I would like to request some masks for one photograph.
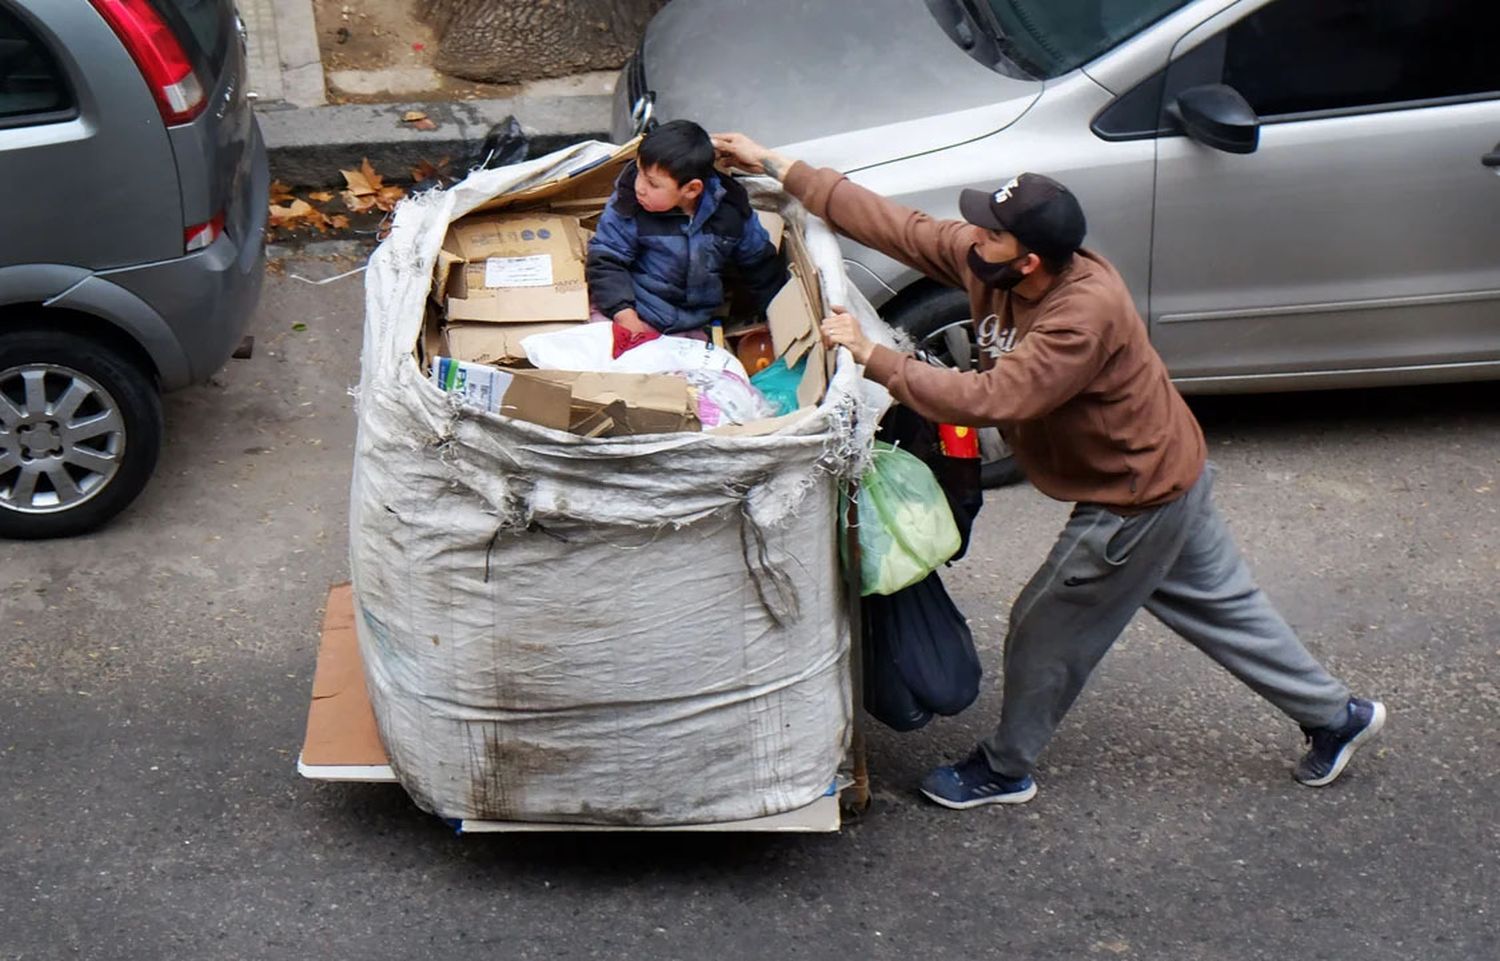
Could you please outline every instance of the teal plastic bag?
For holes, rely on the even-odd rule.
[[[891,594],[919,582],[952,557],[960,546],[961,538],[947,499],[932,472],[920,459],[901,449],[877,440],[872,461],[861,478],[856,500],[857,534],[860,551],[861,596]],[[844,563],[849,565],[847,535],[840,540]],[[841,511],[841,528],[847,524],[847,515]]]
[[[750,377],[751,384],[764,395],[778,416],[793,412],[798,409],[799,403],[797,395],[799,386],[806,369],[807,355],[793,368],[788,369],[783,356],[776,359],[772,364]]]

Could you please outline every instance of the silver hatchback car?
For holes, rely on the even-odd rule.
[[[0,230],[0,538],[74,534],[98,525],[128,505],[148,481],[160,448],[163,424],[159,392],[205,380],[231,356],[260,294],[269,175],[265,148],[246,95],[243,38],[232,0],[0,0],[0,180],[9,188]]]
[[[1089,244],[1116,263],[1133,291],[1157,347],[1184,392],[1260,391],[1500,378],[1500,5],[1491,0],[864,0],[856,5],[829,0],[674,0],[658,14],[617,85],[613,135],[622,140],[651,120],[690,117],[717,129],[737,129],[811,162],[840,168],[871,189],[941,217],[955,216],[961,187],[992,187],[1025,168],[1052,174],[1076,191],[1090,220]],[[849,275],[886,315],[961,366],[968,362],[965,298],[870,250],[847,243]]]

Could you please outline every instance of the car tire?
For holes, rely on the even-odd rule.
[[[73,332],[25,328],[0,332],[0,537],[15,539],[66,537],[92,530],[116,515],[136,498],[152,474],[163,442],[163,416],[160,398],[150,374],[130,358],[104,343]]]
[[[973,369],[976,357],[972,318],[967,296],[962,290],[932,289],[913,296],[889,311],[887,321],[910,336],[915,347],[934,363],[962,370]],[[981,433],[981,483],[984,488],[991,489],[1017,484],[1026,479],[1023,471],[996,430],[986,428]],[[956,325],[964,325],[967,351],[955,350],[958,345],[957,334],[961,329]]]

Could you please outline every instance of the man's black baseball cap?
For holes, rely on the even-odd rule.
[[[1045,257],[1064,257],[1080,248],[1086,233],[1086,220],[1076,197],[1061,183],[1044,175],[1027,172],[1019,175],[992,193],[968,188],[961,192],[959,208],[966,222],[988,229],[1009,231],[1030,251]]]

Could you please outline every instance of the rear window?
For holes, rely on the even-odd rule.
[[[71,107],[71,95],[59,65],[44,43],[22,23],[4,9],[0,9],[0,123],[7,125],[36,121]]]
[[[172,27],[187,51],[210,76],[217,76],[225,58],[234,28],[235,18],[233,0],[152,0],[153,4]]]

